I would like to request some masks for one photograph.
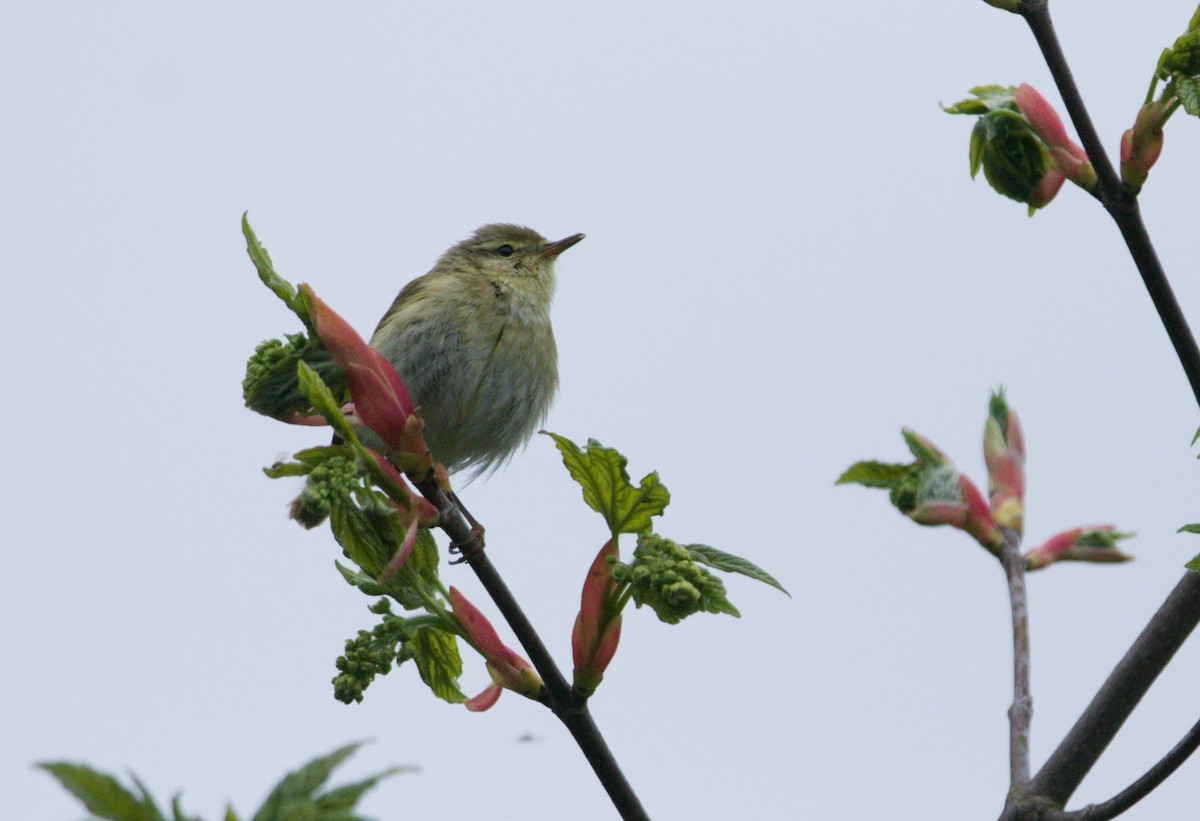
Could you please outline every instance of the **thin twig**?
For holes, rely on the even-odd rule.
[[[1030,642],[1025,574],[1025,561],[1020,550],[1020,535],[1010,528],[1004,528],[1001,558],[1007,578],[1012,617],[1014,667],[1013,702],[1008,711],[1010,727],[1010,786],[1018,787],[1030,781],[1030,730],[1033,709],[1030,676]]]
[[[1145,774],[1116,796],[1105,802],[1088,806],[1077,811],[1052,811],[1043,814],[1041,821],[1108,821],[1124,813],[1156,788],[1180,766],[1200,745],[1200,721],[1198,721],[1175,747],[1149,769]]]
[[[1200,574],[1187,572],[1129,650],[1065,738],[1025,789],[1011,791],[1002,820],[1068,817],[1061,809],[1096,762],[1150,686],[1200,621]],[[1119,228],[1173,346],[1198,403],[1200,399],[1200,352],[1143,224],[1136,196],[1125,190],[1100,141],[1058,41],[1049,13],[1048,0],[1022,0],[1020,11],[1034,35],[1059,90],[1070,117],[1098,176],[1097,195]],[[1195,744],[1181,742],[1167,757],[1140,781],[1110,802],[1138,800],[1160,783],[1196,748]]]
[[[516,636],[545,683],[546,703],[572,734],[622,818],[628,821],[650,821],[648,816],[591,716],[586,703],[572,697],[571,689],[540,637],[491,561],[485,549],[466,549],[464,556]],[[438,509],[441,520],[440,526],[455,544],[468,545],[474,534],[461,509],[453,503],[434,478],[416,483],[421,494]]]
[[[1060,807],[1065,804],[1157,677],[1200,621],[1200,574],[1187,572],[1099,690],[1087,708],[1030,783],[1028,794],[1044,797]]]

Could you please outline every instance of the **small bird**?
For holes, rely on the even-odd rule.
[[[493,224],[480,227],[472,236],[448,249],[429,272],[405,285],[377,326],[370,344],[387,358],[405,382],[418,415],[426,422],[425,439],[435,460],[444,464],[449,473],[470,471],[473,476],[499,466],[528,441],[545,418],[557,388],[557,351],[548,313],[555,288],[554,263],[561,253],[585,238],[581,232],[551,243],[530,228],[509,224]]]

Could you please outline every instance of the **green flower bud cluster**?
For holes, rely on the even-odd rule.
[[[651,533],[642,533],[629,565],[617,564],[613,569],[613,577],[618,585],[628,585],[632,599],[639,607],[645,604],[652,608],[661,621],[674,624],[697,612],[726,613],[731,611],[723,582],[694,560],[687,548],[669,540]]]
[[[302,523],[314,522],[319,523],[329,516],[334,506],[343,503],[355,489],[362,486],[356,460],[342,456],[332,456],[313,467],[307,475],[305,486],[295,504],[292,516]]]
[[[278,339],[265,340],[257,346],[247,363],[246,374],[242,382],[243,394],[247,397],[253,393],[267,376],[277,367],[280,362],[290,356],[297,356],[309,342],[307,335],[303,333],[285,335],[286,341]]]
[[[341,372],[324,346],[304,333],[286,334],[284,340],[270,339],[259,344],[248,361],[242,385],[245,404],[250,409],[276,419],[286,419],[296,413],[310,411],[311,404],[300,391],[296,365],[302,360],[317,372],[336,397],[346,392]]]
[[[405,619],[391,615],[386,598],[370,608],[385,618],[369,632],[360,630],[355,637],[346,641],[344,654],[337,659],[335,664],[339,672],[332,680],[335,698],[344,703],[361,702],[365,690],[377,675],[386,675],[394,665],[403,662],[409,656],[403,644],[411,635],[411,631]]]

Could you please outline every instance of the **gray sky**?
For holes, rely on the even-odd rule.
[[[1130,566],[1054,568],[1031,577],[1035,767],[1046,757],[1200,547],[1175,529],[1200,517],[1200,472],[1188,444],[1199,420],[1185,380],[1114,227],[1091,199],[1072,189],[1035,218],[967,177],[968,120],[939,112],[976,84],[1029,82],[1058,100],[1024,24],[979,2],[871,3],[353,4],[12,4],[0,37],[0,257],[8,476],[2,496],[8,569],[0,576],[0,642],[8,661],[0,683],[0,791],[6,818],[77,819],[80,807],[30,763],[63,758],[140,776],[162,799],[181,788],[185,810],[216,819],[227,801],[249,814],[284,771],[352,739],[376,739],[342,770],[343,780],[403,763],[422,770],[384,782],[362,805],[377,818],[612,818],[614,813],[568,735],[546,711],[509,694],[483,716],[432,700],[410,668],[376,681],[361,706],[336,703],[329,682],[344,639],[372,623],[367,599],[340,581],[329,531],[303,532],[283,516],[297,484],[264,479],[259,468],[322,437],[273,423],[241,408],[240,379],[253,345],[297,325],[253,274],[237,224],[245,209],[283,275],[314,288],[359,328],[369,330],[400,287],[481,223],[514,220],[555,238],[584,230],[589,238],[563,257],[554,312],[563,386],[546,426],[581,442],[591,435],[627,453],[635,478],[657,468],[674,497],[659,532],[748,556],[778,577],[795,598],[738,578],[727,585],[744,618],[700,617],[670,629],[646,611],[629,611],[620,650],[593,704],[597,720],[654,818],[993,819],[1004,798],[1010,670],[1007,609],[1000,567],[958,531],[917,528],[890,509],[883,494],[832,483],[857,458],[905,459],[900,425],[923,432],[983,482],[980,439],[989,390],[1003,383],[1024,424],[1029,449],[1027,547],[1068,526],[1110,521],[1138,533]],[[582,578],[605,533],[543,437],[504,469],[463,494],[488,531],[491,555],[564,665]],[[1133,119],[1158,54],[1186,25],[1191,6],[1055,2],[1061,36],[1109,148]],[[1200,644],[1187,645],[1077,794],[1075,804],[1105,799],[1134,779],[1194,722]],[[1185,310],[1200,309],[1194,266],[1198,124],[1177,116],[1143,198],[1146,217]],[[1191,761],[1128,819],[1194,818],[1198,769]],[[450,568],[444,577],[484,604],[469,570]],[[482,662],[469,659],[463,685],[473,693],[486,683]]]

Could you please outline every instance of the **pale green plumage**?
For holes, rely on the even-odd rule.
[[[578,234],[551,244],[531,229],[499,223],[482,227],[473,236],[447,250],[430,272],[406,285],[380,322],[370,343],[390,360],[406,383],[419,416],[426,420],[426,439],[435,460],[444,463],[449,471],[482,472],[500,465],[530,438],[545,418],[557,387],[557,354],[548,312],[555,288],[554,263],[558,254],[584,237]]]

